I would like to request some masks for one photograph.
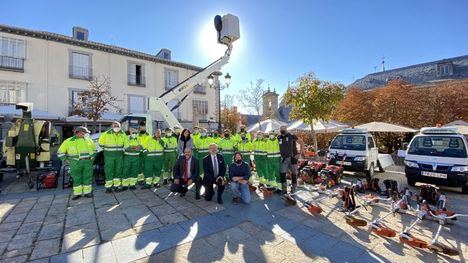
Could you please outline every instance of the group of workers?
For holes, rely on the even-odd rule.
[[[225,184],[229,182],[235,194],[235,201],[249,202],[248,185],[253,181],[250,175],[251,170],[255,170],[261,187],[266,187],[280,193],[287,193],[286,173],[290,172],[292,179],[291,191],[294,192],[297,184],[297,159],[299,154],[298,143],[302,143],[297,137],[287,131],[286,126],[281,126],[279,135],[274,131],[267,133],[257,132],[255,138],[247,132],[245,126],[241,126],[239,132],[231,134],[228,129],[221,136],[216,129],[210,132],[200,127],[194,127],[192,134],[188,129],[179,128],[160,130],[156,128],[151,136],[146,131],[146,124],[142,121],[137,128],[130,127],[128,131],[123,131],[119,122],[113,122],[111,128],[101,135],[98,142],[103,151],[104,159],[105,187],[107,193],[136,189],[136,184],[141,184],[143,189],[147,189],[171,182],[171,191],[178,192],[183,196],[192,182],[196,185],[196,199],[200,198],[199,194],[202,184],[205,189],[205,199],[210,201],[214,194],[213,185],[218,187],[218,202],[222,203],[222,194]],[[58,151],[58,157],[70,165],[70,173],[73,180],[73,200],[83,196],[92,197],[93,160],[96,156],[96,146],[89,136],[89,130],[85,127],[77,127],[74,135],[63,142]]]

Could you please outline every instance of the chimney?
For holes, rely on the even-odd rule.
[[[156,57],[167,60],[171,60],[171,50],[164,48],[160,50],[156,55]]]
[[[89,32],[88,29],[82,28],[83,27],[74,26],[72,29],[73,36],[71,36],[75,39],[84,41],[88,41]]]
[[[382,72],[385,72],[385,58],[383,55],[382,60],[381,64],[382,62]]]

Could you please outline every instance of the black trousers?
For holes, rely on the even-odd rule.
[[[280,179],[281,183],[285,183],[287,182],[287,178],[286,173],[281,173],[280,175]],[[297,174],[291,174],[291,180],[293,185],[296,185],[297,183]]]
[[[171,184],[170,189],[171,192],[177,192],[184,195],[188,191],[188,187],[186,183],[183,179],[180,179],[178,184],[175,183]],[[199,195],[202,183],[201,182],[200,178],[197,178],[194,182],[196,195]]]
[[[207,201],[211,201],[214,194],[214,184],[216,184],[218,188],[217,193],[217,198],[218,200],[222,199],[222,195],[224,191],[225,187],[220,181],[212,181],[204,180],[203,183],[203,185],[205,189],[205,200]]]

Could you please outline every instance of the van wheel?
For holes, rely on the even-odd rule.
[[[407,177],[407,182],[409,186],[415,186],[416,182],[416,180],[408,178]]]
[[[368,171],[366,171],[366,175],[371,178],[373,177],[374,173],[374,163],[371,163]]]
[[[463,194],[467,195],[468,193],[468,185],[466,185],[462,187],[462,194]]]

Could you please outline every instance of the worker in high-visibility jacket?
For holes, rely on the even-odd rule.
[[[144,143],[143,147],[144,149],[143,154],[145,161],[145,168],[144,172],[145,178],[145,183],[142,189],[149,189],[153,185],[156,187],[160,187],[159,183],[162,175],[163,169],[163,164],[165,161],[165,154],[166,145],[165,141],[161,137],[161,132],[159,129],[155,129],[153,137],[147,139]]]
[[[143,120],[139,125],[139,130],[138,137],[142,143],[148,138],[152,136],[146,131],[146,124]],[[145,178],[143,173],[144,171],[144,158],[140,158],[140,171],[138,174],[137,178],[137,182],[142,185],[144,184]]]
[[[207,132],[204,128],[200,128],[201,134],[200,132],[200,137],[195,141],[196,157],[198,159],[199,163],[199,173],[201,178],[203,178],[204,174],[203,165],[203,158],[208,155],[209,150],[209,146],[212,142],[210,137],[207,136]]]
[[[240,127],[240,131],[239,132],[235,134],[235,138],[238,144],[239,143],[243,140],[242,139],[243,136],[246,137],[248,142],[251,142],[252,140],[251,135],[250,133],[246,131],[246,127],[245,125],[241,125]],[[244,158],[244,155],[243,156]]]
[[[217,144],[219,147],[220,142],[222,138],[219,135],[219,134],[218,130],[212,130],[209,136],[211,140],[211,142]]]
[[[124,147],[126,143],[127,137],[125,133],[121,130],[121,126],[119,122],[112,122],[112,128],[102,134],[99,139],[98,142],[104,152],[104,161],[105,179],[105,183],[106,193],[111,193],[113,190],[118,191],[122,191],[122,182],[121,182],[123,170],[123,157]]]
[[[240,134],[240,137],[242,139],[238,142],[236,146],[238,152],[239,151],[242,155],[244,163],[245,161],[250,167],[251,162],[251,160],[250,158],[253,151],[253,144],[250,140],[246,135],[245,132],[244,134]]]
[[[124,164],[122,182],[123,190],[127,190],[129,188],[133,190],[137,182],[137,177],[140,172],[141,168],[141,154],[143,150],[143,140],[139,137],[135,128],[130,128],[130,134],[128,138],[124,147]]]
[[[193,133],[191,133],[191,137],[193,140],[195,146],[197,140],[199,139],[201,135],[201,131],[204,129],[197,126],[194,126]]]
[[[267,182],[266,183],[269,187],[276,188],[278,193],[281,191],[280,186],[281,188],[280,171],[280,166],[281,158],[279,144],[276,133],[273,131],[271,131],[268,138],[266,140],[265,149],[267,153],[266,164],[266,178]]]
[[[87,197],[92,197],[93,160],[96,154],[96,148],[94,142],[87,136],[90,132],[87,128],[82,126],[75,129],[75,135],[65,140],[59,148],[57,153],[59,158],[64,162],[70,164],[70,173],[73,180],[73,194],[72,199],[75,200],[79,198],[83,195]]]
[[[221,153],[225,162],[227,170],[230,164],[233,163],[233,157],[234,153],[236,150],[236,143],[235,139],[231,137],[230,131],[226,128],[224,131],[224,136],[220,141],[218,146],[221,150]]]
[[[164,137],[162,137],[162,141],[164,142],[165,146],[164,153],[163,174],[162,176],[163,180],[163,184],[166,185],[168,181],[169,178],[171,178],[173,171],[173,169],[178,158],[177,149],[178,141],[175,136],[174,138],[171,128],[166,128]]]
[[[258,178],[261,185],[265,185],[267,184],[266,173],[267,175],[266,158],[267,154],[266,149],[266,140],[262,131],[258,131],[255,139],[253,142],[254,160],[256,172]]]

